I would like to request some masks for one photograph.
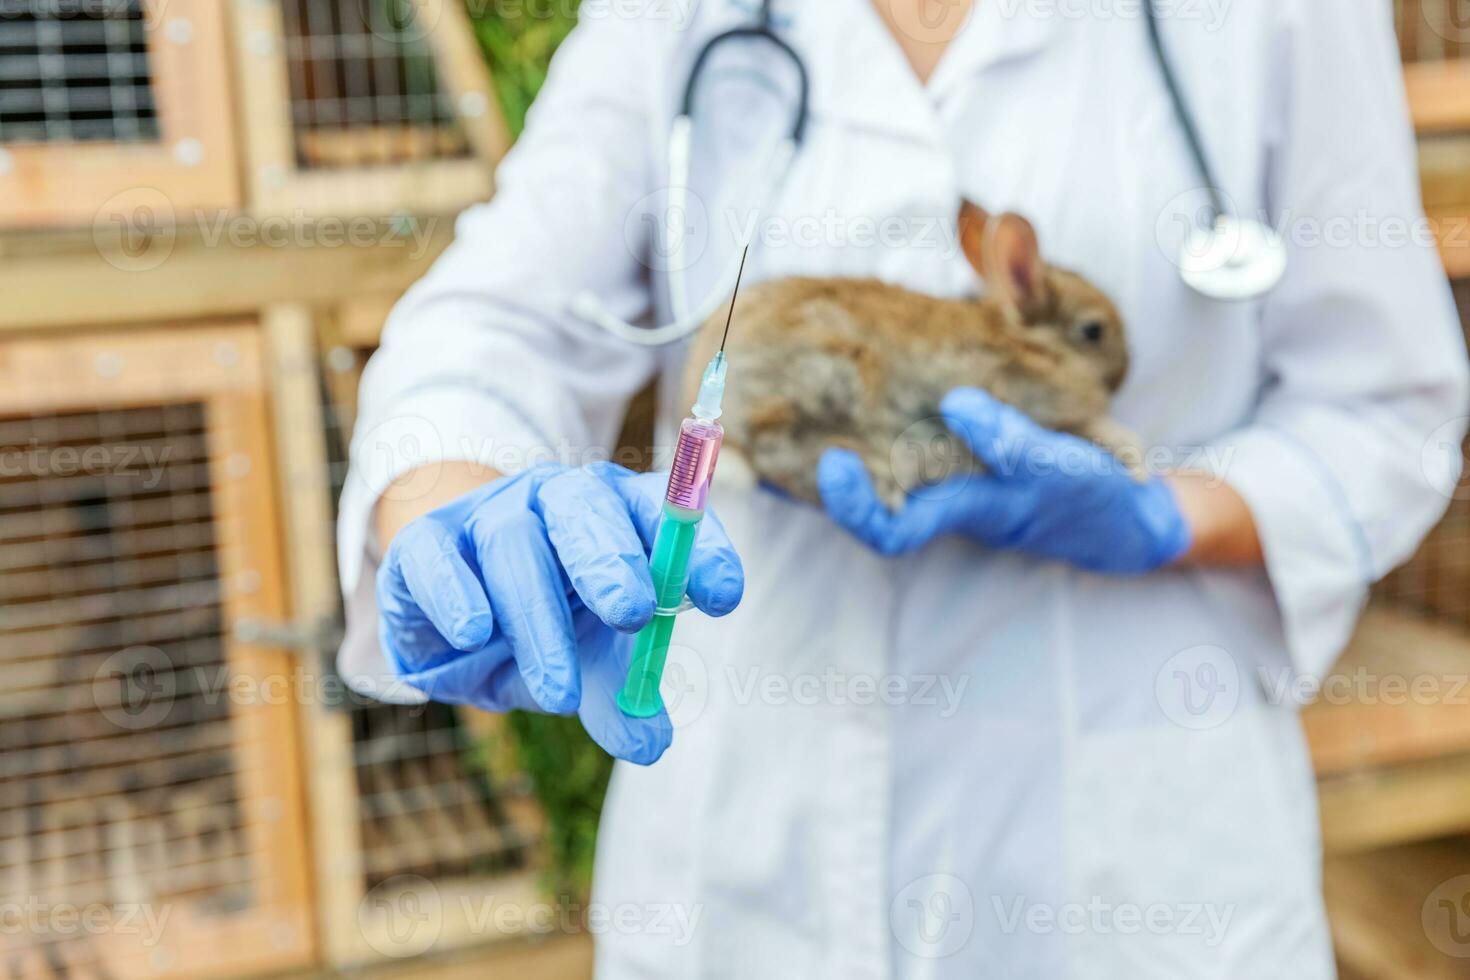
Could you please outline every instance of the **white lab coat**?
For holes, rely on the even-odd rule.
[[[1268,559],[1265,571],[1183,568],[1141,578],[1105,578],[948,538],[897,561],[872,555],[819,512],[757,489],[733,452],[722,457],[714,500],[747,567],[746,599],[730,618],[681,617],[667,690],[677,731],[672,749],[651,769],[618,766],[603,819],[595,896],[613,915],[599,935],[599,976],[683,978],[1319,978],[1333,974],[1319,885],[1320,848],[1311,769],[1286,678],[1324,674],[1348,638],[1370,582],[1407,557],[1445,506],[1467,401],[1464,347],[1433,248],[1401,240],[1421,210],[1387,5],[1268,0],[1172,5],[1163,30],[1221,179],[1238,210],[1286,223],[1291,267],[1267,301],[1230,306],[1191,294],[1173,264],[1199,184],[1133,5],[980,2],[926,88],[919,85],[867,0],[777,4],[782,35],[805,57],[813,82],[808,137],[750,259],[747,282],[792,274],[867,275],[954,296],[977,288],[947,228],[960,196],[1030,216],[1049,259],[1082,270],[1113,295],[1128,321],[1134,362],[1115,414],[1154,443],[1223,474],[1251,504]],[[388,694],[373,641],[369,508],[393,475],[436,458],[474,458],[508,471],[551,455],[581,462],[609,448],[630,395],[683,354],[627,347],[567,315],[569,299],[586,288],[624,318],[667,316],[663,250],[650,242],[668,126],[695,50],[716,31],[750,19],[752,4],[709,0],[681,13],[591,1],[559,54],[524,136],[500,168],[497,197],[460,217],[457,241],[396,309],[365,378],[339,540],[353,628],[341,665],[358,686]],[[757,75],[731,70],[715,74],[702,106],[692,241],[691,294],[702,298],[730,253],[730,222],[718,195],[739,199],[749,150],[784,125]],[[663,389],[661,446],[684,407]],[[740,384],[738,316],[730,384]]]

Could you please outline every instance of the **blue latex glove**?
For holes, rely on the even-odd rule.
[[[844,450],[827,450],[818,467],[818,487],[829,515],[860,539],[884,555],[907,553],[945,532],[960,532],[994,549],[1019,551],[1101,573],[1136,574],[1151,571],[1174,561],[1189,549],[1191,534],[1170,488],[1158,477],[1139,483],[1111,453],[1081,438],[1044,429],[1022,413],[971,387],[952,390],[940,405],[945,423],[990,470],[986,474],[954,477],[914,494],[897,515],[882,506],[857,455]]]
[[[381,644],[388,661],[403,679],[435,700],[469,704],[493,711],[521,709],[561,714],[577,713],[590,736],[612,755],[641,764],[653,763],[671,743],[672,729],[666,713],[640,720],[624,716],[613,700],[623,684],[634,634],[651,619],[656,603],[647,557],[658,524],[667,475],[638,474],[606,462],[585,467],[541,466],[492,482],[410,523],[392,541],[377,576]],[[696,607],[714,617],[730,613],[740,601],[744,585],[742,565],[717,517],[707,512],[692,556],[688,594]]]

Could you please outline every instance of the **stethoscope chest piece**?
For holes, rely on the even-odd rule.
[[[1186,240],[1180,260],[1181,275],[1185,283],[1203,296],[1221,301],[1240,301],[1258,298],[1268,293],[1280,282],[1287,265],[1286,248],[1280,236],[1266,224],[1253,219],[1222,214],[1211,225],[1197,227]]]

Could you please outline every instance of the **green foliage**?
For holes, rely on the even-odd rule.
[[[575,24],[577,0],[466,0],[476,35],[490,65],[505,118],[512,134],[519,134],[524,124],[526,112],[545,79],[547,67],[552,54]]]
[[[547,840],[550,864],[546,884],[553,895],[576,901],[586,897],[590,886],[599,816],[613,761],[589,739],[576,717],[547,716],[516,712],[509,717],[516,762],[532,781],[533,790],[548,820]]]
[[[531,781],[533,790],[546,815],[549,864],[546,885],[553,895],[577,901],[586,895],[590,885],[598,821],[613,761],[587,737],[578,719],[517,712],[508,717],[514,763]],[[506,120],[513,136],[521,132],[528,108],[543,83],[552,53],[576,23],[576,0],[466,0],[477,37],[489,63]]]

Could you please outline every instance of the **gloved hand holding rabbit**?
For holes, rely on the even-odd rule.
[[[1111,300],[1078,274],[1043,263],[1034,229],[1017,214],[991,215],[967,201],[960,211],[960,239],[965,255],[986,284],[982,299],[940,299],[870,279],[788,278],[753,286],[738,297],[739,381],[731,385],[725,404],[726,447],[745,453],[759,478],[796,498],[823,505],[836,521],[883,554],[907,553],[942,533],[960,532],[992,548],[1021,551],[1099,572],[1141,573],[1172,563],[1189,549],[1190,530],[1166,481],[1144,472],[1137,438],[1107,416],[1109,400],[1126,376],[1128,357],[1123,322]],[[705,363],[720,331],[703,330],[689,363]]]

